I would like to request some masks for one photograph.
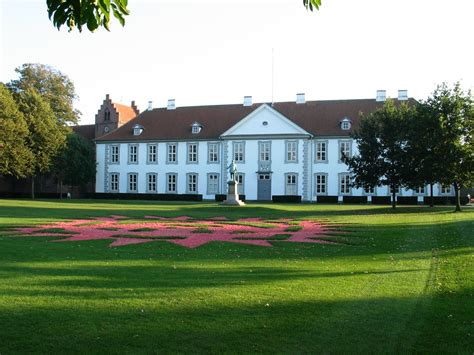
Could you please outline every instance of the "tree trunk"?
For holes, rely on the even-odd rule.
[[[392,208],[395,209],[396,207],[396,192],[395,187],[392,187]]]
[[[33,175],[31,178],[31,199],[35,199],[35,178]]]
[[[62,200],[63,197],[62,192],[63,185],[62,183],[62,179],[59,180],[60,192],[60,199]]]
[[[434,203],[433,190],[433,183],[430,183],[430,207],[434,207]]]
[[[461,211],[460,196],[460,188],[457,182],[454,183],[455,197],[455,202],[456,206],[455,208],[455,212],[459,212]]]

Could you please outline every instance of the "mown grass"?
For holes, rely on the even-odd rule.
[[[461,213],[453,213],[451,208],[405,207],[392,212],[391,208],[370,206],[248,204],[242,208],[226,207],[211,203],[164,203],[124,201],[52,201],[0,200],[0,353],[162,353],[183,352],[245,353],[252,352],[275,353],[472,353],[474,349],[474,234],[474,214],[470,208]],[[67,219],[123,215],[139,220],[148,215],[175,217],[184,215],[201,219],[223,216],[235,221],[240,218],[261,217],[268,222],[256,223],[270,228],[272,219],[291,218],[293,223],[306,219],[331,223],[351,232],[338,237],[341,243],[336,245],[286,243],[283,236],[276,236],[273,248],[215,242],[191,250],[163,241],[109,249],[110,240],[50,243],[59,237],[21,237],[7,234],[11,228]]]

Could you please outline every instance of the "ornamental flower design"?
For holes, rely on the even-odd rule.
[[[304,243],[339,244],[330,239],[347,232],[339,230],[339,226],[307,221],[294,222],[289,219],[265,220],[258,218],[248,218],[236,220],[229,220],[225,217],[215,217],[207,219],[196,219],[186,216],[171,218],[156,216],[146,216],[142,219],[138,220],[123,216],[114,216],[89,219],[80,219],[63,222],[59,222],[28,228],[17,228],[13,230],[20,234],[28,236],[53,236],[64,237],[53,241],[54,242],[66,242],[107,239],[111,240],[110,247],[115,247],[160,241],[165,241],[189,248],[195,248],[214,241],[228,242],[271,247],[273,242],[293,242]]]

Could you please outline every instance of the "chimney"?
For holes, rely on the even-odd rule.
[[[299,104],[304,104],[306,102],[305,99],[305,93],[297,93],[296,96],[296,103]]]
[[[153,109],[153,102],[151,101],[148,102],[148,106],[147,110],[150,111]]]
[[[176,109],[175,100],[176,99],[168,99],[167,110],[174,110]]]
[[[404,101],[408,100],[408,91],[406,90],[398,90],[398,100],[400,101]]]
[[[376,101],[379,102],[384,102],[386,99],[386,90],[377,90],[376,95]]]
[[[243,106],[252,106],[252,96],[244,96],[244,99]]]

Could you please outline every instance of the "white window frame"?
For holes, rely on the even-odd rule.
[[[127,176],[127,192],[130,193],[138,193],[138,173],[134,172],[132,173],[128,173]]]
[[[245,173],[240,173],[238,172],[235,177],[237,182],[238,182],[237,189],[237,194],[241,195],[245,195]]]
[[[449,196],[453,194],[453,188],[451,184],[449,185],[438,184],[438,189],[440,197],[441,196]],[[449,191],[446,191],[447,188],[449,188]]]
[[[158,144],[154,143],[155,144],[147,144],[147,164],[158,164]]]
[[[323,196],[328,194],[328,173],[318,172],[314,174],[314,192],[315,196]],[[318,187],[321,187],[319,186],[324,187],[324,191],[318,191]],[[324,183],[321,182],[321,178],[318,182],[318,177],[324,178]]]
[[[166,164],[178,164],[178,143],[167,143],[166,154]]]
[[[178,189],[178,174],[176,173],[166,173],[166,193],[177,193]],[[174,189],[170,189],[170,185],[171,186],[174,185]]]
[[[119,173],[114,172],[109,174],[109,192],[113,192],[115,193],[120,191],[120,173]],[[116,177],[116,181],[114,181],[114,177]],[[116,185],[116,188],[114,188],[115,186],[113,185]]]
[[[342,140],[338,141],[338,161],[339,163],[343,163],[342,158],[342,153],[343,147],[347,146],[347,150],[348,154],[346,154],[349,158],[352,157],[352,141],[350,140]]]
[[[207,163],[210,164],[218,164],[220,163],[219,154],[219,143],[215,142],[208,142],[208,146],[207,144],[208,150],[208,158]]]
[[[296,140],[289,140],[285,141],[285,163],[298,163],[298,141]]]
[[[347,196],[352,194],[351,180],[350,175],[349,173],[339,173],[338,176],[338,189],[339,195],[343,196]]]
[[[187,143],[187,159],[186,163],[189,164],[198,164],[198,143]]]
[[[220,174],[218,173],[208,173],[207,176],[207,195],[212,195],[219,194],[220,192]],[[215,177],[213,176],[217,177],[215,179],[210,177]],[[216,181],[211,181],[211,180],[215,180]],[[213,188],[210,187],[212,186]]]
[[[367,192],[368,187],[362,187],[362,192],[364,196],[373,196],[377,195],[377,187],[376,186],[372,187],[373,191],[372,192],[368,191]]]
[[[186,193],[189,194],[198,194],[198,173],[193,172],[191,173],[187,173],[186,176]]]
[[[285,195],[298,195],[298,173],[291,172],[289,173],[285,173]]]
[[[110,164],[120,164],[120,145],[116,144],[110,146]]]
[[[233,151],[232,155],[233,159],[236,163],[241,163],[241,164],[245,163],[245,142],[241,141],[237,142],[233,142]]]
[[[258,144],[259,149],[258,150],[258,159],[261,163],[263,161],[270,162],[271,160],[271,141],[259,141]]]
[[[128,144],[128,164],[138,164],[139,162],[139,144]]]
[[[326,140],[318,140],[316,141],[315,142],[315,162],[318,163],[328,163],[328,141]],[[322,156],[324,154],[324,160]]]
[[[147,173],[146,176],[146,185],[147,193],[157,193],[158,191],[158,174],[156,173]]]
[[[414,189],[413,190],[413,195],[418,196],[426,196],[427,194],[427,186],[420,186]],[[423,189],[423,192],[420,192],[420,189]]]

